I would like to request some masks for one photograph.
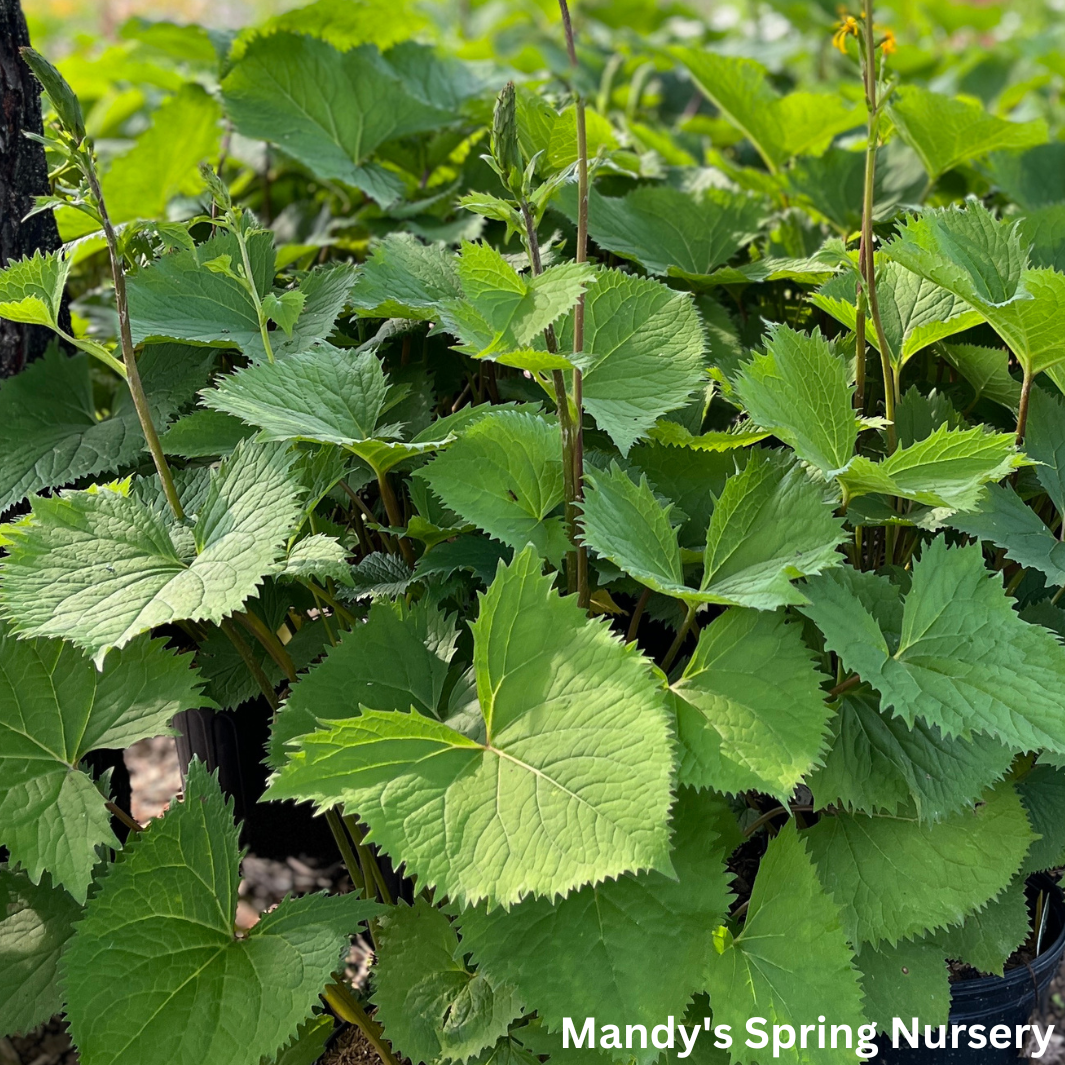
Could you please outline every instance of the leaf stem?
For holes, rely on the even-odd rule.
[[[338,980],[325,989],[322,996],[333,1011],[340,1019],[359,1028],[363,1033],[379,1055],[384,1065],[398,1065],[384,1037],[382,1029],[366,1012],[343,983]]]
[[[835,686],[827,693],[826,698],[835,697],[856,686],[861,682],[861,678],[858,674],[853,674]]]
[[[584,101],[575,80],[574,85],[578,163],[578,210],[576,263],[587,262],[589,176],[586,118]],[[572,375],[572,398],[576,412],[573,453],[574,506],[578,513],[583,499],[583,386],[581,370],[574,368]],[[582,543],[577,550],[577,586],[578,604],[586,609],[590,602],[587,550]],[[558,0],[565,34],[567,50],[571,68],[576,73],[579,69],[572,23],[567,0]],[[580,353],[584,347],[585,297],[582,291],[574,310],[573,349],[574,354]]]
[[[279,702],[275,689],[259,663],[255,658],[247,644],[233,626],[231,620],[227,618],[220,622],[219,627],[233,645],[249,670],[267,701],[273,711],[278,710]]]
[[[887,430],[888,454],[894,453],[897,446],[897,436],[894,423],[896,398],[890,355],[882,323],[876,287],[876,273],[873,240],[873,217],[875,202],[876,153],[878,148],[880,112],[877,99],[876,47],[873,20],[873,0],[864,0],[864,62],[863,73],[868,116],[861,235],[859,250],[859,267],[863,277],[870,317],[873,323],[881,358],[885,398],[885,416],[889,423]]]
[[[107,801],[105,805],[109,812],[119,820],[123,824],[132,831],[140,833],[145,829],[139,822],[115,803],[111,801]]]
[[[286,676],[290,683],[295,683],[297,678],[295,666],[290,656],[280,640],[252,610],[240,612],[233,615],[236,620],[250,633],[255,637]]]
[[[1029,410],[1030,398],[1035,375],[1025,366],[1017,419],[1015,443],[1018,448],[1022,446],[1024,441]]]
[[[635,606],[626,636],[626,642],[630,643],[635,642],[641,620],[652,592],[651,588],[645,588],[641,594]]]
[[[575,503],[576,495],[575,478],[576,474],[574,425],[563,371],[557,369],[551,372],[563,450],[563,477],[565,504],[565,519],[568,537],[574,549],[566,554],[567,591],[571,594],[578,592],[578,557],[576,511]],[[528,203],[523,198],[519,204],[525,228],[525,241],[533,276],[539,276],[543,271],[539,242],[534,219]],[[555,354],[558,350],[558,342],[553,327],[549,325],[544,331],[545,341],[549,352]]]
[[[696,612],[696,606],[693,602],[687,605],[687,613],[685,619],[663,661],[661,667],[664,672],[668,672],[684,643],[695,622]]]
[[[269,334],[267,315],[263,310],[261,298],[257,289],[250,259],[250,255],[242,225],[242,220],[238,217],[231,227],[231,231],[237,241],[240,251],[245,274],[246,288],[252,298],[259,324],[260,333],[265,352],[269,363],[274,363],[275,359]]]
[[[376,885],[376,893],[381,900],[387,904],[391,905],[393,900],[385,882],[383,875],[370,847],[363,843],[364,834],[353,817],[345,814],[343,821],[349,832],[358,852],[363,869],[366,884],[371,886]],[[367,889],[367,899],[371,894]]]
[[[365,895],[365,883],[360,866],[337,809],[333,807],[326,811],[326,819],[353,885]]]
[[[387,472],[378,472],[377,479],[382,499],[390,525],[395,528],[404,528],[405,524],[398,500],[389,481]],[[404,560],[409,566],[413,567],[415,563],[413,551],[408,541],[403,536],[397,537],[400,551]]]
[[[119,323],[119,336],[127,383],[143,433],[171,510],[178,521],[184,521],[185,514],[158,436],[140,376],[132,339],[124,269],[119,252],[116,232],[109,216],[97,174],[94,149],[86,144],[84,156],[85,163],[84,170],[93,197],[96,201],[108,249]]]

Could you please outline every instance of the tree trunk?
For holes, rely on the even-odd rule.
[[[51,210],[25,218],[35,205],[34,197],[51,193],[44,147],[24,136],[26,130],[43,135],[41,88],[20,56],[19,48],[30,44],[28,30],[19,0],[0,0],[0,266],[37,251],[52,252],[62,244]],[[12,376],[42,354],[55,337],[51,329],[0,320],[0,380]],[[86,759],[95,772],[112,769],[112,790],[118,804],[128,811],[131,802],[130,779],[120,751],[102,750],[92,752]],[[69,312],[64,301],[60,324],[69,330]],[[126,829],[117,819],[113,827],[124,840]]]
[[[19,54],[18,47],[30,44],[26,23],[18,0],[0,0],[0,266],[36,251],[51,252],[61,245],[52,211],[42,212],[23,222],[26,215],[34,207],[34,196],[50,194],[44,147],[25,137],[22,131],[43,132],[40,87]],[[46,328],[0,320],[0,378],[11,376],[43,352],[54,335]]]

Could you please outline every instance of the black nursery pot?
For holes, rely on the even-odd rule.
[[[1031,964],[1008,970],[1002,978],[994,976],[961,981],[953,983],[945,1049],[930,1049],[923,1046],[924,1025],[920,1027],[921,1046],[911,1049],[903,1038],[899,1049],[892,1048],[890,1033],[877,1039],[879,1052],[874,1061],[888,1065],[992,1065],[1020,1060],[1016,1047],[998,1049],[988,1045],[981,1049],[969,1049],[967,1034],[961,1033],[958,1050],[950,1047],[950,1024],[984,1024],[985,1036],[993,1025],[1005,1025],[1015,1031],[1015,1026],[1028,1023],[1033,1010],[1045,1008],[1051,982],[1065,954],[1065,899],[1059,886],[1046,875],[1031,878],[1030,889],[1046,891],[1049,907],[1043,941],[1050,943]]]

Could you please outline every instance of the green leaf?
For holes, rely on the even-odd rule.
[[[480,358],[495,358],[529,346],[551,325],[574,306],[586,288],[597,280],[593,268],[587,264],[565,263],[547,269],[539,276],[521,275],[490,245],[464,242],[458,264],[458,273],[463,293],[463,298],[449,300],[442,304],[441,315],[443,326],[463,342],[457,349]]]
[[[279,576],[286,579],[312,579],[321,583],[331,578],[341,584],[350,584],[350,565],[347,559],[347,549],[335,537],[324,534],[315,534],[301,538],[288,550]]]
[[[845,237],[860,230],[864,197],[865,151],[851,148],[831,147],[819,157],[807,157],[796,160],[786,173],[787,183],[793,191],[803,197]],[[875,173],[873,218],[875,222],[890,221],[902,205],[920,203],[927,180],[922,163],[912,150],[896,138],[877,150]]]
[[[762,204],[745,194],[711,187],[695,195],[669,187],[641,186],[619,198],[605,197],[593,189],[589,193],[589,234],[599,247],[638,262],[652,274],[702,280],[726,263],[742,248],[756,237],[768,213]],[[565,201],[568,215],[575,221],[576,201]]]
[[[982,972],[1002,976],[1006,960],[1027,939],[1030,929],[1030,919],[1025,897],[1023,877],[1013,881],[1003,892],[978,911],[968,915],[960,925],[938,931],[934,937],[935,945],[949,958],[964,962]]]
[[[913,85],[904,85],[896,89],[888,106],[888,112],[900,137],[915,150],[920,157],[932,181],[961,163],[997,150],[1026,148],[1045,143],[1049,137],[1046,122],[1041,119],[1028,122],[1008,121],[987,112],[980,102],[971,99],[953,98]]]
[[[764,612],[732,608],[701,631],[698,645],[681,677],[672,685],[681,751],[678,777],[681,783],[733,794],[751,790],[771,793],[785,803],[797,784],[819,760],[825,745],[830,712],[820,686],[826,678],[813,666],[813,655],[803,642],[799,625],[787,624],[783,612]]]
[[[705,540],[705,531],[713,511],[716,498],[720,495],[729,476],[745,466],[746,456],[745,452],[725,453],[689,448],[675,448],[656,441],[634,447],[628,458],[635,468],[646,474],[654,489],[663,497],[673,501],[686,517],[679,533],[682,548],[701,548]]]
[[[82,111],[79,101],[69,84],[56,67],[37,51],[29,47],[21,47],[18,51],[46,92],[64,127],[80,145],[86,134]]]
[[[306,298],[305,294],[298,290],[289,290],[277,295],[270,293],[263,297],[262,304],[264,313],[281,328],[286,335],[291,338],[295,324],[303,308]]]
[[[420,97],[371,45],[340,51],[325,42],[296,33],[281,32],[253,40],[221,84],[226,109],[237,130],[245,136],[270,141],[322,179],[341,181],[362,189],[370,184],[364,164],[379,145],[392,139],[442,127],[455,117],[449,108],[436,107]]]
[[[292,1040],[273,1057],[260,1059],[260,1065],[316,1065],[325,1053],[327,1041],[334,1030],[334,1022],[331,1015],[326,1014],[311,1018],[301,1024]]]
[[[111,221],[118,223],[139,219],[166,219],[169,202],[180,194],[192,195],[201,192],[204,184],[197,168],[202,161],[215,159],[218,152],[221,110],[218,102],[199,84],[187,83],[161,105],[154,114],[151,126],[138,136],[130,150],[116,157],[99,177]],[[62,231],[67,239],[97,230],[98,226],[85,214],[72,212],[64,217]]]
[[[878,1018],[902,1018],[908,1025],[915,1016],[924,1024],[938,1025],[947,1023],[951,999],[949,975],[943,950],[933,943],[904,941],[896,946],[883,942],[876,948],[866,942],[855,957],[861,974],[861,983],[868,1016]]]
[[[1021,869],[1022,875],[1057,868],[1065,857],[1065,770],[1052,765],[1037,764],[1023,777],[1017,781],[1016,786],[1033,830],[1042,837],[1034,842]]]
[[[949,549],[941,538],[927,545],[913,570],[913,583],[903,605],[900,637],[888,635],[865,606],[854,599],[846,582],[833,573],[806,584],[811,604],[801,609],[824,633],[827,646],[841,657],[844,665],[880,691],[884,712],[892,710],[912,727],[918,716],[944,734],[969,739],[973,733],[985,732],[1016,748],[1065,750],[1065,730],[1054,694],[1065,676],[1065,650],[1047,629],[1021,621],[1001,587],[1001,575],[985,570],[979,545]]]
[[[37,250],[32,257],[15,260],[0,270],[0,318],[22,323],[35,324],[57,329],[66,282],[72,262],[60,252],[44,254]]]
[[[426,434],[429,440],[400,441],[401,423],[380,425],[380,418],[396,403],[380,361],[372,351],[356,355],[325,345],[271,364],[259,363],[222,378],[215,389],[202,393],[206,407],[225,412],[261,429],[259,440],[305,440],[338,445],[364,460],[378,476],[405,459],[437,450],[453,440],[443,419],[432,424]]]
[[[1005,151],[993,153],[987,160],[987,167],[995,184],[1005,192],[1010,201],[1018,205],[1027,213],[1065,202],[1065,143],[1055,140],[1023,151]]]
[[[551,895],[628,871],[669,867],[667,822],[672,771],[671,745],[664,701],[645,659],[610,635],[603,623],[588,620],[572,598],[558,598],[529,547],[504,568],[481,599],[481,616],[473,625],[477,693],[483,722],[475,739],[420,714],[370,711],[303,739],[266,792],[271,799],[313,799],[320,807],[342,803],[369,824],[372,838],[425,885],[437,887],[457,904],[487,899],[491,905],[516,903],[524,894]]]
[[[261,429],[261,440],[307,440],[350,447],[372,439],[387,398],[388,383],[379,359],[371,352],[355,355],[327,346],[277,362],[252,365],[220,379],[216,388],[203,393],[204,404],[210,409],[227,413]]]
[[[531,542],[542,556],[559,563],[568,546],[562,518],[554,513],[564,498],[561,438],[557,423],[536,415],[514,411],[488,415],[466,431],[454,445],[415,474],[424,479],[451,511],[517,550]]]
[[[1034,470],[1039,481],[1054,503],[1059,512],[1065,512],[1065,402],[1036,386],[1030,394],[1029,405],[1029,414],[1024,444],[1026,452],[1037,464]]]
[[[897,237],[883,246],[883,255],[917,274],[937,284],[982,312],[986,317],[1016,299],[1024,299],[1022,276],[1027,266],[1027,254],[1016,222],[998,221],[979,201],[971,200],[964,209],[956,207],[929,210],[900,224]]]
[[[797,91],[781,98],[770,84],[765,67],[752,59],[724,55],[703,49],[674,48],[673,55],[688,68],[697,85],[728,121],[743,133],[757,149],[770,171],[776,173],[792,156],[808,154],[818,155],[825,150],[836,135],[861,124],[865,118],[857,108],[849,108],[840,96]]]
[[[822,765],[807,780],[818,808],[837,806],[852,812],[898,814],[913,809],[922,820],[936,821],[977,801],[989,784],[1002,778],[1009,769],[1015,753],[992,736],[976,733],[971,740],[943,736],[939,729],[917,719],[910,728],[903,720],[880,712],[875,695],[860,689],[841,698],[832,726],[831,745]]]
[[[1046,575],[1049,583],[1056,585],[1065,584],[1065,546],[1044,523],[1035,510],[1025,504],[1010,486],[989,485],[984,491],[977,506],[969,512],[952,516],[948,521],[951,526],[980,540],[987,540],[1004,549],[1008,558],[1024,567],[1033,567]]]
[[[376,1019],[383,1025],[386,1039],[415,1065],[444,1061],[465,1062],[506,1035],[510,1022],[521,1013],[522,1003],[508,981],[494,979],[481,970],[472,973],[463,960],[470,947],[464,942],[461,947],[455,930],[445,914],[419,897],[411,907],[402,902],[388,911],[375,941],[380,955],[375,970]]]
[[[672,504],[660,505],[644,474],[637,485],[615,462],[608,472],[585,470],[586,491],[582,514],[584,542],[598,554],[608,559],[642,584],[656,591],[679,598],[698,597],[696,590],[685,585],[681,554],[676,531],[670,518]]]
[[[551,1032],[561,1031],[563,1017],[594,1016],[597,1024],[644,1024],[648,1031],[670,1014],[683,1016],[690,995],[704,986],[706,958],[713,949],[713,934],[731,902],[723,845],[711,823],[726,805],[719,796],[681,791],[673,815],[675,879],[659,872],[626,875],[584,887],[561,900],[527,899],[508,910],[471,909],[459,914],[463,947],[491,981],[514,985],[529,1009],[535,1008]],[[667,939],[676,945],[667,967],[647,967],[647,944]],[[643,1050],[615,1052],[610,1056],[652,1062],[661,1052],[650,1046]]]
[[[196,410],[174,422],[160,437],[165,454],[191,458],[225,456],[232,452],[239,442],[254,434],[254,430],[239,419],[223,412],[211,410]]]
[[[790,467],[773,453],[755,451],[744,470],[727,479],[708,526],[703,579],[698,590],[685,584],[677,536],[669,518],[670,507],[661,507],[644,476],[638,486],[616,466],[608,474],[588,473],[589,489],[582,509],[585,540],[590,547],[649,588],[692,604],[708,602],[768,609],[805,599],[789,581],[839,563],[835,548],[842,538],[842,529],[818,491],[794,464]]]
[[[64,637],[92,654],[99,665],[110,648],[123,646],[139,633],[176,620],[218,621],[240,608],[266,575],[277,571],[279,553],[298,516],[298,487],[288,475],[292,456],[274,446],[240,444],[211,476],[209,490],[192,531],[169,524],[162,511],[119,489],[105,487],[36,499],[30,518],[7,529],[11,543],[0,586],[4,610],[19,635]]]
[[[1032,265],[1038,267],[1050,267],[1060,272],[1065,268],[1065,204],[1060,203],[1029,212],[1020,222],[1021,238],[1031,245],[1030,252]]]
[[[813,1018],[823,1013],[836,1023],[859,1024],[864,1021],[860,985],[842,923],[840,909],[820,885],[804,841],[790,823],[770,843],[761,861],[742,928],[734,938],[725,927],[717,930],[714,952],[708,956],[707,985],[714,1010],[714,1024],[731,1024],[733,1032],[745,1032],[748,1017],[763,1016],[769,1024],[796,1024],[799,1018]],[[797,1065],[853,1061],[854,1050],[827,1050],[782,1049],[779,1060]],[[734,1062],[750,1063],[756,1059],[736,1038],[730,1053]]]
[[[201,344],[228,347],[236,346],[256,360],[266,360],[256,305],[242,280],[232,273],[205,269],[207,263],[228,257],[233,264],[243,262],[235,236],[222,232],[192,250],[168,254],[130,277],[127,285],[134,343],[170,338]],[[337,315],[343,310],[354,273],[349,264],[333,264],[310,271],[297,288],[274,298],[293,300],[302,295],[305,301],[289,339],[275,331],[270,339],[275,357],[306,351],[331,333]],[[270,295],[275,271],[275,255],[272,232],[252,229],[246,237],[254,284],[261,298]]]
[[[769,610],[782,605],[805,602],[805,594],[789,582],[842,564],[836,548],[845,536],[840,520],[833,516],[832,506],[798,466],[781,453],[754,450],[744,470],[727,480],[708,527],[701,592],[709,601]]]
[[[1056,325],[1065,304],[1065,275],[1051,269],[1028,269],[1028,253],[1018,221],[998,221],[975,199],[964,210],[949,208],[927,211],[899,227],[899,236],[884,246],[883,254],[915,273],[940,285],[979,312],[1008,346],[1023,367],[1035,375],[1065,360],[1065,341]]]
[[[977,398],[986,397],[1016,412],[1019,405],[1021,386],[1008,372],[1009,354],[1000,348],[987,348],[972,344],[948,343],[941,346],[945,359],[965,377],[975,390]]]
[[[1004,783],[986,794],[983,802],[931,825],[903,817],[840,814],[823,818],[805,834],[822,883],[842,909],[851,942],[896,944],[902,939],[958,923],[1003,891],[1019,868],[1034,837],[1015,789]]]
[[[973,310],[961,299],[932,281],[911,272],[895,262],[881,259],[877,265],[877,295],[882,325],[892,366],[900,369],[918,352],[935,343],[979,324],[983,319],[980,313]],[[834,277],[810,297],[812,303],[834,317],[852,331],[856,330],[856,280],[852,272]],[[866,321],[866,342],[879,351],[879,338],[872,322]]]
[[[97,860],[96,845],[117,846],[104,798],[78,764],[90,751],[100,748],[124,748],[141,739],[168,733],[168,723],[177,712],[203,705],[200,678],[187,655],[175,655],[164,649],[166,641],[142,639],[107,657],[100,673],[89,659],[68,644],[47,640],[21,640],[0,628],[0,839],[36,884],[45,870],[77,900],[83,903]]]
[[[460,297],[463,291],[458,276],[457,259],[442,245],[425,245],[409,234],[391,233],[375,246],[371,255],[359,269],[350,299],[352,304],[363,316],[377,318],[395,317],[428,320],[438,317],[438,307],[446,301]]]
[[[933,388],[926,396],[916,387],[911,387],[902,394],[895,407],[895,424],[899,445],[907,447],[926,439],[942,426],[954,431],[967,426],[965,419],[945,394]]]
[[[0,512],[42,489],[58,487],[84,477],[118,470],[136,461],[144,447],[144,438],[134,406],[124,385],[119,390],[109,416],[98,420],[92,389],[90,357],[84,354],[67,356],[51,346],[43,356],[0,385]],[[210,354],[176,345],[162,345],[145,351],[138,360],[142,381],[156,426],[162,425],[181,407],[189,403],[207,377]]]
[[[853,387],[849,381],[846,363],[831,350],[818,328],[811,334],[798,332],[784,325],[775,325],[769,329],[765,355],[756,355],[734,382],[736,393],[756,424],[767,429],[796,452],[801,459],[814,465],[828,477],[836,476],[853,456],[859,425],[853,407]]]
[[[231,262],[241,262],[241,255],[235,236],[223,231],[191,251],[182,251],[167,255],[131,276],[127,283],[132,334],[135,344],[168,338],[218,346],[236,346],[258,358],[265,358],[257,313],[250,295],[237,276],[205,268],[205,264],[228,256]],[[260,294],[269,292],[273,281],[275,260],[272,233],[262,230],[249,232],[246,237],[254,284]]]
[[[896,451],[878,463],[860,455],[855,457],[846,471],[837,476],[848,499],[871,493],[879,493],[913,500],[924,505],[967,511],[978,505],[985,484],[999,480],[1027,462],[1017,451],[1014,434],[988,432],[981,425],[968,430],[954,429],[944,424],[922,440]]]
[[[582,358],[584,407],[623,453],[652,428],[661,415],[684,406],[699,387],[708,384],[704,370],[705,335],[691,298],[651,279],[632,276],[617,270],[603,270],[585,296],[585,326]],[[560,344],[563,351],[572,345],[572,319],[561,329]]]
[[[201,764],[194,761],[186,780],[184,800],[130,843],[90,903],[61,962],[71,1032],[82,1056],[101,1065],[242,1065],[278,1051],[308,1015],[362,921],[375,915],[380,907],[351,895],[328,897],[313,895],[284,900],[241,939],[234,934],[240,853],[231,807]],[[205,1011],[228,1019],[224,1024],[188,1022]]]
[[[293,740],[316,730],[320,724],[357,715],[361,706],[382,710],[406,711],[412,707],[425,715],[437,717],[456,638],[453,621],[430,606],[419,604],[409,609],[401,603],[377,602],[370,609],[365,622],[342,636],[338,645],[294,687],[272,726],[269,752],[272,765],[279,767],[285,759],[286,748]]]
[[[1065,360],[1065,340],[1059,327],[1061,315],[1065,309],[1065,275],[1054,269],[1027,269],[1022,276],[1022,287],[1030,298],[1017,300],[991,313],[985,312],[985,318],[1009,347],[1019,363],[1033,375],[1058,366]]]
[[[36,886],[23,871],[0,865],[0,1033],[13,1034],[28,1032],[62,1010],[63,1000],[56,979],[59,957],[82,910],[68,893],[52,885],[47,875]]]
[[[772,435],[769,431],[752,429],[749,422],[724,431],[710,431],[695,436],[682,425],[661,418],[647,434],[651,440],[671,447],[691,449],[695,451],[712,453],[719,452],[726,452],[748,447]]]

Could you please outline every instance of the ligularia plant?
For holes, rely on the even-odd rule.
[[[887,1024],[893,1016],[946,1022],[949,959],[998,974],[1018,946],[1041,949],[1025,879],[1065,860],[1065,547],[1065,340],[1065,191],[1036,188],[1049,131],[891,77],[893,40],[866,9],[837,28],[836,77],[861,80],[861,92],[779,91],[761,63],[690,43],[611,59],[605,22],[580,53],[562,0],[566,53],[550,47],[553,76],[519,77],[529,55],[469,62],[414,42],[288,17],[234,41],[172,30],[200,73],[173,91],[125,154],[104,154],[107,115],[86,110],[55,67],[27,51],[55,114],[45,140],[66,247],[0,269],[0,317],[54,329],[58,346],[0,388],[0,847],[0,1032],[19,1033],[62,1011],[85,1065],[311,1065],[338,1019],[359,1028],[386,1063],[662,1062],[679,1052],[623,1036],[627,1025],[711,1024],[690,1055],[706,1063],[765,1061],[744,1042],[745,1022]],[[181,710],[228,712],[245,703],[270,724],[264,804],[305,803],[328,822],[354,891],[286,899],[247,933],[234,927],[241,851],[231,803],[199,760],[187,767],[183,797],[148,827],[137,824],[85,757],[165,734]],[[352,987],[342,962],[356,934],[374,949],[369,981]],[[791,1065],[854,1060],[853,1049],[781,1048]],[[595,1022],[581,1049],[562,1044],[565,1019]]]

